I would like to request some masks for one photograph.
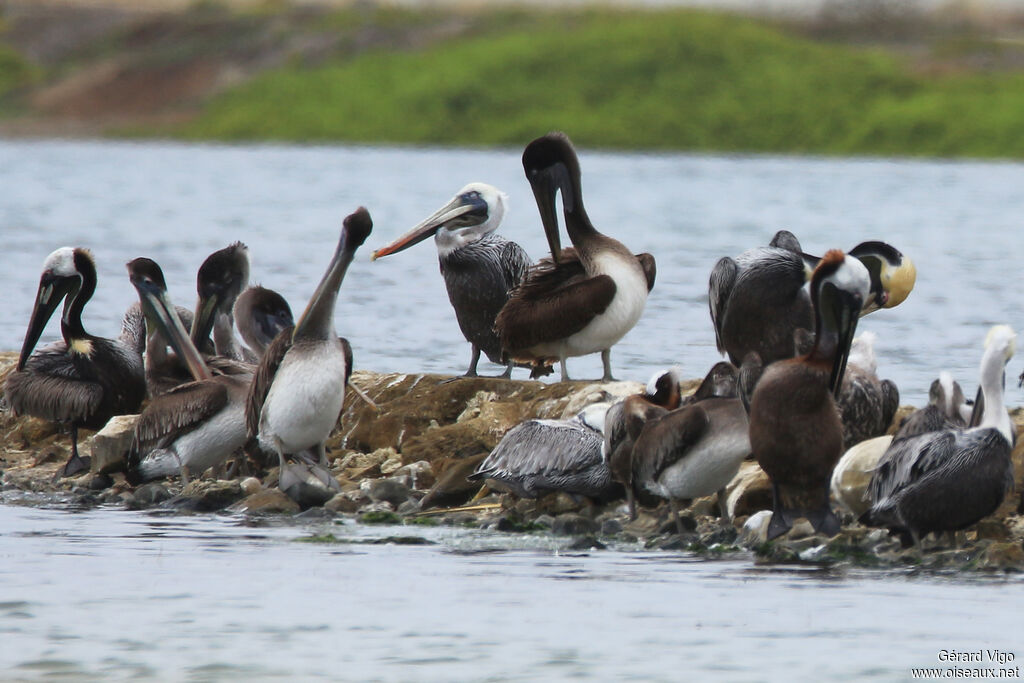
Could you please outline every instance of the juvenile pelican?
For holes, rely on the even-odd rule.
[[[829,506],[829,485],[832,471],[843,452],[842,425],[834,396],[840,389],[859,314],[870,291],[870,279],[867,268],[857,259],[832,249],[821,260],[811,278],[810,295],[815,317],[815,345],[808,355],[774,363],[765,368],[751,398],[749,421],[749,436],[752,450],[761,467],[772,481],[774,505],[767,536],[771,539],[785,533],[798,517],[806,517],[817,531],[832,535],[838,531],[839,523]]]
[[[295,325],[291,310],[286,300],[276,291],[258,285],[248,287],[238,296],[233,308],[235,324],[252,357],[258,362],[269,345],[282,330]]]
[[[214,352],[218,355],[234,360],[254,361],[254,358],[244,358],[242,351],[234,335],[233,307],[238,297],[248,284],[250,269],[248,247],[239,241],[209,255],[201,265],[197,274],[197,303],[190,335],[194,345],[199,349],[203,349],[212,332]]]
[[[778,231],[769,246],[745,251],[735,259],[724,257],[716,263],[709,280],[709,304],[718,349],[737,366],[750,351],[758,352],[766,366],[774,361],[794,357],[794,333],[800,329],[810,329],[813,322],[810,298],[803,286],[821,259],[802,252],[796,237],[788,231]],[[906,299],[916,280],[916,270],[910,259],[888,244],[869,240],[854,247],[846,255],[859,259],[867,269],[870,279],[870,292],[859,315],[865,315],[878,309],[894,307]]]
[[[1010,327],[997,324],[988,334],[980,366],[980,384],[984,399],[984,409],[979,426],[971,428],[946,428],[893,442],[874,471],[869,488],[872,508],[860,518],[863,523],[886,527],[899,534],[904,545],[919,545],[921,538],[931,532],[954,531],[966,528],[995,511],[1013,486],[1012,439],[1011,422],[1004,403],[1003,377],[1005,366],[1014,353],[1016,335]]]
[[[649,491],[669,501],[679,533],[683,532],[678,510],[678,501],[702,497],[717,493],[723,518],[727,518],[724,488],[738,472],[740,464],[751,452],[748,431],[748,418],[740,399],[711,398],[670,412],[645,424],[632,450],[634,479]]]
[[[367,210],[361,207],[345,218],[338,245],[325,273],[293,330],[279,333],[264,355],[249,392],[245,418],[249,438],[258,438],[260,445],[278,454],[280,468],[280,488],[301,505],[323,503],[341,488],[327,470],[324,442],[338,421],[351,368],[351,352],[334,331],[334,309],[341,283],[357,249],[372,232],[372,220]],[[288,456],[299,458],[298,464],[288,465]]]
[[[552,255],[534,266],[498,315],[495,325],[504,350],[512,360],[534,363],[533,377],[545,373],[548,364],[559,361],[562,381],[569,379],[565,359],[601,351],[605,382],[612,379],[610,349],[639,321],[655,277],[655,258],[648,254],[634,255],[620,242],[597,231],[591,222],[583,205],[579,163],[571,141],[562,133],[551,133],[531,142],[523,153],[524,170],[533,190]],[[566,229],[575,249],[562,250],[555,204],[557,191],[561,191]]]
[[[932,382],[929,391],[929,402],[925,407],[914,411],[903,421],[893,438],[900,439],[948,428],[967,428],[971,413],[961,387],[948,371],[942,371],[937,379]]]
[[[17,365],[6,381],[5,390],[7,399],[14,413],[47,419],[71,427],[72,454],[61,470],[61,476],[71,476],[89,468],[89,460],[79,456],[77,442],[78,428],[100,429],[114,415],[135,413],[146,395],[143,364],[139,350],[121,340],[96,337],[85,331],[81,318],[84,307],[94,293],[97,279],[94,260],[90,252],[82,248],[63,247],[50,254],[45,260],[33,310]],[[49,344],[32,353],[47,323],[63,299],[64,303],[61,325],[63,340]]]
[[[492,186],[482,183],[470,183],[461,189],[451,201],[390,244],[375,251],[372,260],[401,251],[433,235],[438,254],[440,270],[461,331],[471,346],[471,361],[465,376],[476,376],[481,350],[492,362],[502,363],[501,345],[494,327],[496,316],[508,300],[510,292],[520,284],[531,264],[529,257],[520,245],[495,233],[506,211],[507,195]],[[503,377],[510,377],[513,363],[508,362]]]
[[[946,428],[964,428],[970,411],[963,415],[964,396],[959,386],[948,372],[943,371],[930,387],[928,405],[915,411],[904,420],[896,434],[879,436],[861,441],[846,450],[833,471],[831,482],[831,496],[840,506],[858,517],[872,507],[868,497],[868,486],[879,461],[895,441]],[[854,359],[851,351],[851,366]]]
[[[483,460],[469,479],[476,481],[486,479],[522,498],[535,498],[546,493],[561,491],[600,500],[608,500],[621,496],[621,491],[611,476],[607,465],[602,458],[603,430],[608,404],[593,404],[569,420],[531,419],[517,425],[508,431],[487,458]]]
[[[170,344],[192,375],[193,380],[179,385],[152,399],[140,416],[126,460],[126,470],[129,481],[138,482],[179,474],[187,481],[189,474],[200,474],[210,467],[223,463],[244,444],[246,436],[244,416],[245,402],[251,375],[213,375],[182,325],[169,299],[163,274],[158,264],[147,258],[136,258],[127,264],[130,280],[138,291],[148,326],[158,329],[162,339]]]
[[[678,501],[702,497],[717,493],[722,516],[728,518],[724,489],[737,473],[741,462],[751,453],[747,413],[742,400],[736,396],[735,368],[730,365],[733,397],[725,398],[712,397],[700,399],[647,421],[635,441],[632,451],[633,480],[650,492],[669,501],[679,534],[684,533],[678,511]],[[727,374],[723,368],[714,366],[709,377]]]
[[[205,366],[216,375],[251,375],[254,371],[253,363],[244,360],[241,349],[234,337],[232,311],[235,300],[248,281],[250,267],[247,247],[238,241],[213,253],[202,262],[197,274],[197,300],[195,312],[188,317],[192,320],[189,335],[193,346],[204,355]],[[195,379],[194,373],[180,356],[168,352],[164,326],[153,324],[147,327],[145,367],[150,396],[156,396],[166,392],[178,385]],[[214,337],[212,345],[210,339],[211,331]]]
[[[871,332],[865,332],[853,340],[841,389],[837,400],[842,418],[844,433],[844,451],[862,441],[885,434],[892,422],[899,405],[899,390],[892,380],[880,380],[877,374],[877,363],[874,351],[874,342],[878,336]]]
[[[681,400],[679,384],[682,378],[677,368],[672,368],[667,371],[656,373],[650,380],[642,393],[635,394],[615,403],[609,408],[605,417],[603,455],[613,479],[624,486],[629,508],[630,519],[635,519],[637,490],[634,481],[632,462],[632,449],[646,422],[679,407]]]

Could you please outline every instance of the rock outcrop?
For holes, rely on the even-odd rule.
[[[609,543],[620,542],[714,554],[753,551],[759,561],[832,563],[847,562],[867,566],[919,565],[937,568],[962,567],[1007,570],[1024,569],[1024,523],[1018,513],[1024,473],[1024,445],[1014,449],[1017,488],[996,514],[958,537],[962,547],[952,548],[931,540],[925,546],[923,558],[903,549],[884,530],[862,528],[848,516],[842,534],[831,539],[816,536],[799,524],[790,534],[772,543],[764,543],[765,510],[771,507],[771,483],[753,460],[746,461],[726,491],[731,521],[718,519],[713,497],[694,501],[682,517],[687,532],[679,539],[665,506],[644,510],[631,522],[621,501],[601,506],[560,493],[525,501],[493,493],[464,478],[512,426],[531,418],[567,419],[591,403],[611,400],[642,390],[638,382],[591,383],[587,382],[548,383],[487,378],[454,378],[429,374],[375,373],[360,371],[351,380],[376,402],[379,412],[349,391],[337,429],[327,441],[327,455],[342,490],[322,507],[302,514],[354,514],[367,523],[394,523],[402,520],[475,526],[502,531],[539,531],[577,537],[573,547],[600,548]],[[93,455],[94,471],[66,481],[53,478],[67,454],[68,438],[49,422],[0,414],[0,459],[4,496],[32,492],[64,501],[69,491],[78,503],[114,503],[133,509],[160,507],[184,513],[225,509],[244,515],[293,515],[300,509],[276,489],[276,467],[258,479],[242,475],[230,480],[217,479],[212,472],[183,488],[177,479],[131,488],[118,471],[118,453],[126,449],[133,418],[116,419],[98,434],[81,433],[83,453]],[[16,360],[16,354],[0,354],[0,382]],[[1024,433],[1024,411],[1011,412],[1020,433]],[[862,472],[849,487],[852,496],[867,480]],[[691,392],[699,382],[692,380],[683,389]]]

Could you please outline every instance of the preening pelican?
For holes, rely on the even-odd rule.
[[[612,379],[610,350],[639,320],[655,278],[655,258],[648,254],[634,255],[621,242],[597,231],[584,208],[578,159],[570,140],[562,133],[551,133],[531,142],[523,153],[523,166],[535,196],[552,256],[535,265],[498,315],[495,326],[504,350],[511,359],[534,364],[533,376],[546,373],[548,364],[559,361],[562,381],[569,379],[565,364],[566,358],[601,352],[605,382]],[[562,250],[555,207],[556,195],[561,190],[564,220],[573,249]]]
[[[757,352],[766,366],[772,362],[795,356],[794,333],[801,329],[811,330],[813,323],[810,298],[803,286],[821,259],[802,252],[799,240],[791,233],[785,230],[777,232],[769,246],[745,251],[736,258],[724,257],[715,264],[709,280],[709,304],[718,349],[737,366],[750,351]],[[878,309],[895,307],[907,298],[916,281],[916,270],[912,261],[892,246],[878,241],[868,241],[857,245],[846,254],[857,259],[869,270],[870,290],[859,315],[865,315]]]
[[[772,483],[774,503],[767,536],[771,539],[785,533],[798,517],[806,517],[817,531],[831,535],[839,531],[839,522],[829,506],[829,484],[833,469],[843,453],[842,424],[834,396],[839,392],[859,314],[870,291],[870,279],[867,268],[857,259],[832,249],[822,258],[811,277],[810,296],[815,318],[815,345],[808,355],[773,363],[765,368],[753,392],[750,405],[749,436],[753,453]]]
[[[95,290],[97,278],[94,260],[90,252],[82,248],[63,247],[50,254],[45,260],[33,310],[17,365],[6,381],[5,390],[8,402],[15,414],[33,416],[57,422],[71,428],[72,454],[61,470],[61,476],[70,476],[88,469],[89,461],[79,455],[77,445],[78,428],[100,429],[114,415],[135,413],[147,393],[142,358],[137,347],[118,339],[110,339],[90,335],[83,327],[82,312]],[[63,300],[64,306],[60,324],[63,340],[47,345],[32,353],[48,321]]]
[[[477,182],[466,185],[443,207],[388,245],[375,251],[372,256],[374,260],[403,250],[433,235],[437,249],[440,270],[461,331],[471,346],[471,361],[465,376],[476,376],[481,351],[494,363],[503,363],[500,342],[494,328],[496,317],[508,300],[510,292],[520,284],[531,264],[529,257],[520,245],[495,233],[506,211],[507,195],[491,185]],[[504,377],[510,377],[513,363],[507,362]]]

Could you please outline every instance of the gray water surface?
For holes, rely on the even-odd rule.
[[[834,569],[756,566],[746,554],[715,562],[679,554],[628,549],[565,553],[551,537],[492,533],[443,527],[373,527],[325,522],[252,527],[237,517],[168,517],[106,509],[78,513],[0,504],[0,675],[3,679],[142,680],[492,680],[797,681],[910,679],[910,668],[936,666],[939,649],[1002,649],[1023,656],[1018,629],[1024,582],[998,577],[945,578]],[[389,536],[420,536],[434,545],[368,545],[359,542]],[[294,542],[314,534],[332,533],[342,543],[318,544]]]
[[[940,667],[939,650],[1000,649],[1024,657],[1018,624],[1024,584],[1014,577],[757,566],[746,553],[716,561],[631,547],[567,554],[558,539],[447,528],[384,528],[315,521],[256,527],[234,516],[172,517],[104,508],[81,512],[21,505],[18,493],[0,493],[0,680],[520,680],[906,680],[912,667]],[[20,349],[44,257],[60,245],[89,246],[97,258],[100,282],[85,319],[93,334],[117,335],[121,312],[135,297],[122,264],[141,254],[161,262],[176,302],[193,306],[195,270],[208,253],[238,239],[250,245],[253,280],[278,289],[301,311],[332,254],[343,216],[363,203],[374,214],[375,231],[349,272],[337,308],[337,328],[352,341],[357,367],[380,371],[462,373],[469,355],[447,300],[431,243],[371,264],[368,254],[424,218],[469,181],[487,181],[510,193],[512,209],[501,231],[538,259],[545,251],[543,235],[516,149],[488,151],[386,148],[186,145],[157,143],[0,141],[0,232],[6,245],[0,305],[0,349]],[[880,373],[897,381],[905,403],[921,403],[937,372],[947,368],[973,393],[982,339],[994,322],[1023,327],[1018,315],[1024,164],[619,154],[580,151],[588,212],[599,228],[658,260],[658,280],[641,322],[612,352],[617,377],[640,380],[671,363],[698,377],[717,359],[706,301],[707,276],[716,259],[767,242],[777,229],[789,228],[812,253],[883,238],[909,254],[918,265],[918,287],[901,307],[862,319],[860,329],[876,331]],[[568,362],[574,377],[597,377],[602,369],[597,356]],[[433,545],[369,545],[358,541],[419,534]],[[330,532],[344,542],[318,545],[294,540]],[[1019,403],[1019,390],[1010,382],[1009,404]],[[47,338],[60,334],[53,320]]]
[[[44,256],[61,245],[89,246],[97,258],[100,282],[86,314],[87,329],[96,334],[116,336],[122,311],[135,297],[123,263],[142,254],[162,263],[174,301],[193,307],[196,269],[208,253],[239,239],[250,245],[253,280],[283,292],[297,314],[310,296],[336,244],[342,218],[361,204],[370,208],[375,230],[350,270],[337,307],[337,330],[352,341],[357,368],[381,371],[463,373],[470,349],[460,334],[439,273],[431,241],[372,263],[369,254],[433,212],[468,181],[487,181],[510,194],[511,209],[500,232],[521,243],[535,260],[547,249],[518,149],[489,151],[413,148],[188,145],[146,142],[0,141],[0,230],[5,242],[5,268],[0,280],[6,294],[0,307],[0,349],[20,349]],[[597,227],[635,249],[657,255],[658,279],[640,323],[612,351],[613,368],[618,378],[645,381],[654,371],[678,363],[686,376],[699,377],[718,359],[707,304],[707,278],[717,259],[767,242],[780,227],[794,231],[812,254],[873,239],[885,239],[911,256],[918,268],[917,288],[902,306],[863,318],[858,329],[876,331],[880,374],[897,382],[906,403],[923,403],[931,381],[946,368],[973,394],[984,335],[992,323],[1019,326],[1019,268],[1024,252],[1020,231],[1024,207],[1024,165],[1018,163],[824,159],[784,157],[612,154],[582,149],[580,153],[587,210]],[[573,378],[595,378],[602,372],[596,355],[568,362]],[[46,338],[58,338],[59,326],[53,321]],[[1008,402],[1016,404],[1020,393],[1013,387]]]

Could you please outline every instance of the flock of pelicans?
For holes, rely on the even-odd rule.
[[[530,420],[512,428],[471,477],[496,483],[526,498],[557,490],[604,500],[625,493],[631,507],[667,499],[679,525],[678,502],[717,493],[725,516],[724,488],[751,454],[771,480],[774,504],[767,537],[782,535],[801,517],[826,535],[840,530],[829,498],[833,477],[852,467],[872,472],[867,501],[859,511],[862,523],[887,527],[909,545],[930,532],[961,530],[996,510],[1013,485],[1012,446],[1015,436],[1003,399],[1004,369],[1014,350],[1015,334],[1008,326],[993,327],[984,345],[978,397],[972,407],[946,372],[932,386],[929,405],[913,414],[893,437],[870,439],[885,433],[899,404],[895,385],[877,378],[870,332],[854,339],[859,316],[903,302],[917,277],[912,262],[888,244],[872,241],[817,257],[804,253],[795,235],[781,230],[769,245],[718,261],[710,274],[709,305],[718,348],[730,361],[716,364],[693,396],[682,397],[676,369],[657,374],[640,394],[590,407],[571,420]],[[96,286],[96,268],[87,249],[63,247],[47,257],[19,361],[4,387],[13,412],[41,417],[71,427],[72,454],[61,473],[70,476],[88,467],[77,448],[77,428],[99,429],[114,415],[141,412],[124,468],[131,482],[225,467],[240,451],[260,467],[278,463],[280,488],[302,504],[322,503],[340,489],[328,468],[323,444],[338,420],[352,365],[352,347],[334,331],[333,310],[345,272],[373,225],[362,207],[345,219],[336,251],[304,311],[294,323],[287,303],[272,290],[249,286],[248,250],[238,242],[211,255],[199,270],[195,313],[172,306],[159,265],[144,257],[126,264],[140,301],[126,312],[119,339],[88,335],[80,317]],[[475,376],[481,352],[507,369],[529,367],[532,378],[552,372],[555,361],[567,381],[566,358],[601,352],[605,381],[612,380],[610,349],[638,322],[655,281],[655,260],[596,230],[584,207],[579,164],[572,143],[560,132],[532,140],[523,153],[523,167],[534,194],[552,254],[533,265],[521,247],[495,233],[504,215],[506,196],[487,184],[471,183],[430,217],[372,255],[375,260],[433,237],[449,298],[472,353],[466,376]],[[62,340],[33,351],[48,321],[63,301]],[[573,246],[562,249],[556,199],[560,193],[566,231]]]

